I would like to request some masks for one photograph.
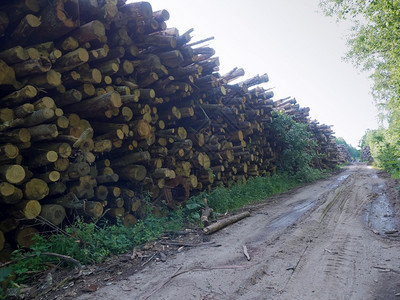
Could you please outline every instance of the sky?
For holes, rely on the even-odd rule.
[[[171,18],[166,22],[168,27],[176,27],[181,34],[193,27],[192,42],[213,36],[215,39],[204,44],[213,48],[220,61],[220,74],[224,74],[236,67],[242,67],[247,74],[238,81],[260,74],[267,73],[270,79],[264,88],[274,88],[274,100],[294,96],[301,107],[310,107],[310,117],[317,120],[322,124],[332,125],[336,137],[343,137],[347,143],[357,147],[366,130],[378,128],[377,112],[370,91],[371,84],[366,73],[360,73],[351,63],[342,61],[346,51],[346,37],[349,27],[344,24],[337,24],[334,19],[324,16],[320,11],[317,0],[249,0],[245,1],[231,0],[198,1],[186,0],[149,0],[154,10],[167,9]]]

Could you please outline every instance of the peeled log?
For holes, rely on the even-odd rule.
[[[43,180],[37,178],[33,178],[24,184],[24,195],[26,199],[35,200],[40,200],[47,196],[49,192],[49,188],[46,182]]]
[[[42,205],[42,209],[40,215],[40,216],[56,226],[60,225],[64,219],[66,215],[66,212],[64,207],[60,205],[54,204],[45,204],[47,205]]]

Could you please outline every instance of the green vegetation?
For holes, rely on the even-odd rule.
[[[7,267],[0,269],[0,280],[6,278],[11,272],[15,277],[14,282],[18,284],[34,280],[34,275],[39,274],[48,268],[49,263],[57,265],[72,266],[70,261],[43,254],[47,252],[60,254],[72,257],[85,265],[101,262],[113,255],[125,253],[134,247],[159,238],[164,235],[177,231],[191,224],[200,225],[201,211],[204,207],[203,198],[207,198],[209,206],[213,208],[215,216],[243,207],[265,199],[273,195],[281,193],[301,184],[319,179],[327,173],[312,168],[314,159],[318,158],[316,150],[317,146],[312,135],[307,129],[307,125],[294,122],[292,118],[280,113],[276,113],[270,125],[270,133],[273,134],[280,151],[280,156],[277,160],[277,173],[272,176],[249,178],[246,183],[232,183],[230,187],[217,187],[208,193],[204,192],[190,198],[185,207],[169,211],[167,216],[159,218],[150,213],[152,209],[150,202],[146,201],[148,208],[148,213],[146,218],[129,227],[125,227],[119,222],[112,224],[105,220],[88,223],[81,219],[77,219],[72,226],[67,227],[55,234],[35,236],[35,244],[29,249],[19,249],[13,253],[14,263]]]
[[[362,139],[361,144],[362,147],[370,146],[371,154],[374,160],[374,165],[387,171],[397,178],[400,178],[400,141],[398,135],[389,128],[388,130],[384,129],[372,130],[367,131]]]
[[[321,0],[320,5],[326,15],[334,16],[339,20],[351,21],[353,25],[352,33],[348,39],[348,51],[345,57],[359,68],[369,73],[373,83],[372,94],[381,113],[381,118],[387,123],[388,127],[366,132],[361,143],[362,147],[369,145],[376,165],[391,173],[396,177],[400,177],[400,167],[399,163],[400,155],[400,50],[398,43],[400,36],[400,1],[384,0]]]
[[[208,193],[204,192],[188,200],[186,206],[177,210],[169,212],[168,216],[158,218],[152,215],[147,216],[145,220],[139,222],[133,226],[125,227],[121,223],[113,224],[105,223],[97,225],[93,222],[87,223],[81,219],[77,219],[72,226],[66,228],[64,233],[53,234],[48,236],[42,235],[35,237],[36,242],[29,250],[21,249],[14,251],[13,256],[15,263],[9,267],[0,269],[0,276],[6,277],[12,271],[16,277],[15,282],[19,284],[32,281],[33,274],[38,274],[47,269],[49,263],[58,265],[73,266],[70,262],[64,261],[57,257],[41,255],[46,252],[56,253],[69,256],[86,265],[101,262],[113,255],[125,253],[134,247],[159,238],[163,235],[183,229],[185,225],[196,223],[200,224],[201,210],[204,206],[202,199],[207,197],[209,206],[214,208],[216,215],[238,209],[242,207],[265,199],[270,196],[281,193],[301,184],[288,174],[278,174],[271,177],[257,177],[248,180],[246,184],[234,184],[231,188],[219,187]],[[324,174],[319,171],[320,177]]]
[[[343,139],[345,138],[340,137],[339,138],[335,138],[336,144],[340,145],[341,144],[345,145],[347,148],[349,152],[349,153],[353,160],[359,160],[361,156],[361,152],[362,151],[358,150],[351,145],[347,144],[347,142]]]
[[[269,126],[270,131],[274,136],[274,141],[280,149],[280,155],[277,160],[277,165],[279,172],[287,173],[298,181],[301,182],[307,182],[312,181],[319,176],[319,171],[313,168],[313,161],[321,157],[317,154],[317,144],[311,132],[308,131],[308,125],[306,124],[296,122],[289,116],[283,113],[277,112],[273,112],[273,119]]]

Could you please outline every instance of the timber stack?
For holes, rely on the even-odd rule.
[[[346,164],[352,161],[352,159],[349,151],[347,146],[344,144],[339,144],[338,146],[337,144],[338,150],[338,163],[341,164]]]
[[[127,225],[134,223],[141,214],[141,199],[146,193],[155,201],[163,200],[171,207],[184,204],[190,194],[236,181],[243,181],[252,176],[266,176],[277,171],[274,162],[279,155],[267,128],[274,109],[284,110],[298,121],[308,123],[321,145],[321,152],[332,152],[332,157],[325,158],[324,165],[329,166],[335,163],[330,128],[308,120],[308,109],[300,108],[294,100],[272,101],[273,92],[257,86],[269,80],[266,74],[232,84],[234,80],[244,75],[243,69],[236,68],[225,75],[219,75],[219,60],[212,48],[201,45],[209,39],[190,43],[192,29],[181,34],[176,28],[166,28],[170,13],[165,10],[154,11],[148,2],[126,3],[122,0],[6,0],[0,4],[0,195],[0,251],[7,239],[15,238],[20,246],[30,246],[32,236],[37,230],[32,226],[32,220],[54,226],[61,225],[66,215],[78,215],[96,219],[104,215],[121,219]]]
[[[371,152],[370,146],[368,145],[363,148],[362,147],[361,156],[361,160],[367,162],[368,164],[372,164],[374,160],[373,159]]]

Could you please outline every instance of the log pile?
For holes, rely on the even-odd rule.
[[[348,147],[344,144],[340,144],[336,147],[338,147],[338,163],[340,164],[344,164],[348,163],[352,161],[352,158],[348,150]]]
[[[372,164],[373,162],[373,158],[371,152],[370,146],[368,145],[363,148],[362,147],[361,158],[362,161],[366,161],[367,163]]]
[[[148,2],[127,3],[123,0],[6,0],[0,4],[0,119],[0,206],[0,251],[4,245],[4,234],[15,237],[21,246],[29,246],[36,228],[19,226],[31,220],[40,220],[46,224],[60,225],[68,214],[77,214],[96,219],[104,214],[112,218],[121,218],[126,225],[134,223],[141,214],[141,196],[146,194],[155,201],[164,201],[171,207],[183,205],[191,193],[237,181],[244,182],[251,176],[263,176],[275,173],[277,152],[266,128],[274,109],[284,110],[298,121],[308,123],[319,142],[322,152],[329,154],[320,164],[328,168],[335,163],[330,127],[312,122],[308,119],[308,108],[300,108],[294,100],[273,102],[273,91],[257,87],[268,80],[266,73],[233,85],[231,82],[245,73],[237,68],[224,75],[219,75],[219,61],[213,49],[202,45],[206,40],[190,43],[192,30],[182,33],[165,25],[170,16],[167,10],[154,11]]]

